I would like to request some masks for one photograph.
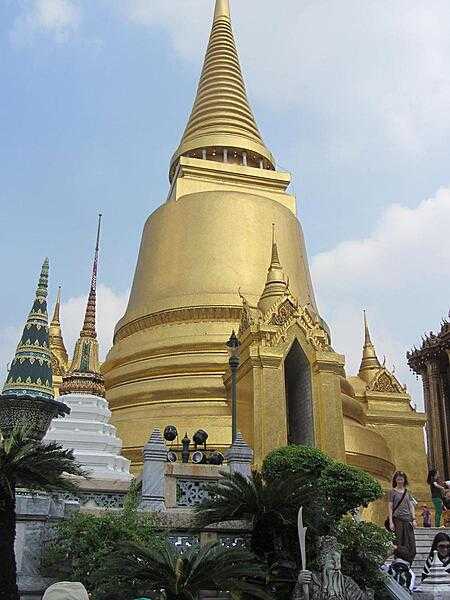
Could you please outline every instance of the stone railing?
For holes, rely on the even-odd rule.
[[[200,503],[205,497],[207,493],[206,488],[207,484],[219,480],[222,472],[239,473],[250,476],[253,457],[253,452],[244,441],[241,434],[237,435],[235,441],[226,454],[226,464],[220,466],[207,464],[181,463],[171,463],[167,462],[168,449],[159,430],[155,429],[143,451],[144,461],[142,477],[142,498],[140,506],[141,510],[162,512],[175,509],[189,509]]]

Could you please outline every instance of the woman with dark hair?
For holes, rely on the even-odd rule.
[[[417,525],[415,517],[415,507],[407,488],[408,484],[408,479],[404,472],[398,471],[393,475],[392,488],[389,493],[388,500],[389,527],[391,531],[395,533],[396,540],[395,545],[406,547],[409,555],[409,562],[412,563],[416,554],[416,546],[414,529]]]
[[[429,470],[427,482],[430,487],[431,497],[432,495],[432,500],[435,510],[435,527],[441,527],[441,520],[443,509],[443,496],[445,492],[445,487],[440,483],[439,476],[437,469],[433,468]]]
[[[422,581],[429,576],[431,564],[433,563],[434,557],[434,552],[437,551],[438,557],[442,563],[446,571],[450,574],[450,536],[443,532],[439,532],[435,537],[422,573]]]

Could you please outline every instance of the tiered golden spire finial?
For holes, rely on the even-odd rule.
[[[284,273],[279,257],[278,249],[275,236],[275,225],[272,223],[272,243],[271,260],[267,275],[265,287],[258,303],[258,308],[264,313],[274,304],[277,298],[285,296],[288,291],[287,279]]]
[[[98,262],[99,246],[101,223],[102,214],[99,214],[95,252],[92,274],[90,291],[89,293],[83,326],[80,335],[82,337],[91,337],[95,339],[97,337],[96,330],[96,292],[97,278]]]
[[[366,311],[363,311],[364,317],[364,339],[363,354],[361,363],[359,371],[360,376],[366,375],[373,371],[379,371],[381,367],[380,363],[376,354],[375,348],[371,339],[367,318]]]
[[[49,343],[51,352],[57,361],[60,373],[54,373],[54,375],[63,375],[66,371],[68,367],[68,356],[62,334],[60,319],[61,291],[61,285],[58,289],[57,297],[52,318],[49,329]]]
[[[172,158],[170,169],[170,179],[173,179],[179,156],[188,156],[226,162],[228,154],[236,159],[232,161],[245,165],[273,169],[275,164],[272,156],[263,141],[248,101],[231,24],[229,0],[216,0],[215,11],[211,33],[196,97],[191,114],[180,144]]]
[[[72,362],[67,375],[63,377],[63,382],[60,389],[61,395],[70,393],[83,394],[90,394],[105,397],[104,379],[100,372],[99,351],[96,329],[96,294],[97,276],[101,219],[102,215],[99,213],[96,243],[90,290],[88,298],[83,327],[80,333],[80,336],[76,343]]]

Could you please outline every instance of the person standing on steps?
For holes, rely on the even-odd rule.
[[[414,529],[417,525],[415,514],[415,507],[407,488],[408,484],[407,476],[403,471],[398,471],[393,475],[392,488],[389,493],[388,500],[389,528],[395,535],[396,539],[395,544],[406,548],[409,556],[409,562],[413,563],[416,553],[416,546]]]
[[[434,468],[429,470],[427,481],[428,485],[430,486],[430,490],[433,504],[435,509],[435,527],[440,527],[443,509],[443,496],[445,492],[445,487],[440,483],[439,479],[439,475],[438,470]]]

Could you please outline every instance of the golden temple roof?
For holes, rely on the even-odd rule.
[[[248,152],[249,159],[261,159],[263,168],[274,168],[274,159],[262,139],[248,101],[231,24],[229,0],[216,0],[215,10],[212,28],[196,97],[189,120],[179,146],[171,159],[170,178],[172,180],[177,162],[182,155],[196,156],[195,151],[199,151],[199,158],[202,158],[202,152],[210,151],[215,156],[215,149],[223,153],[223,148],[227,149]],[[247,156],[243,163],[247,164]]]

